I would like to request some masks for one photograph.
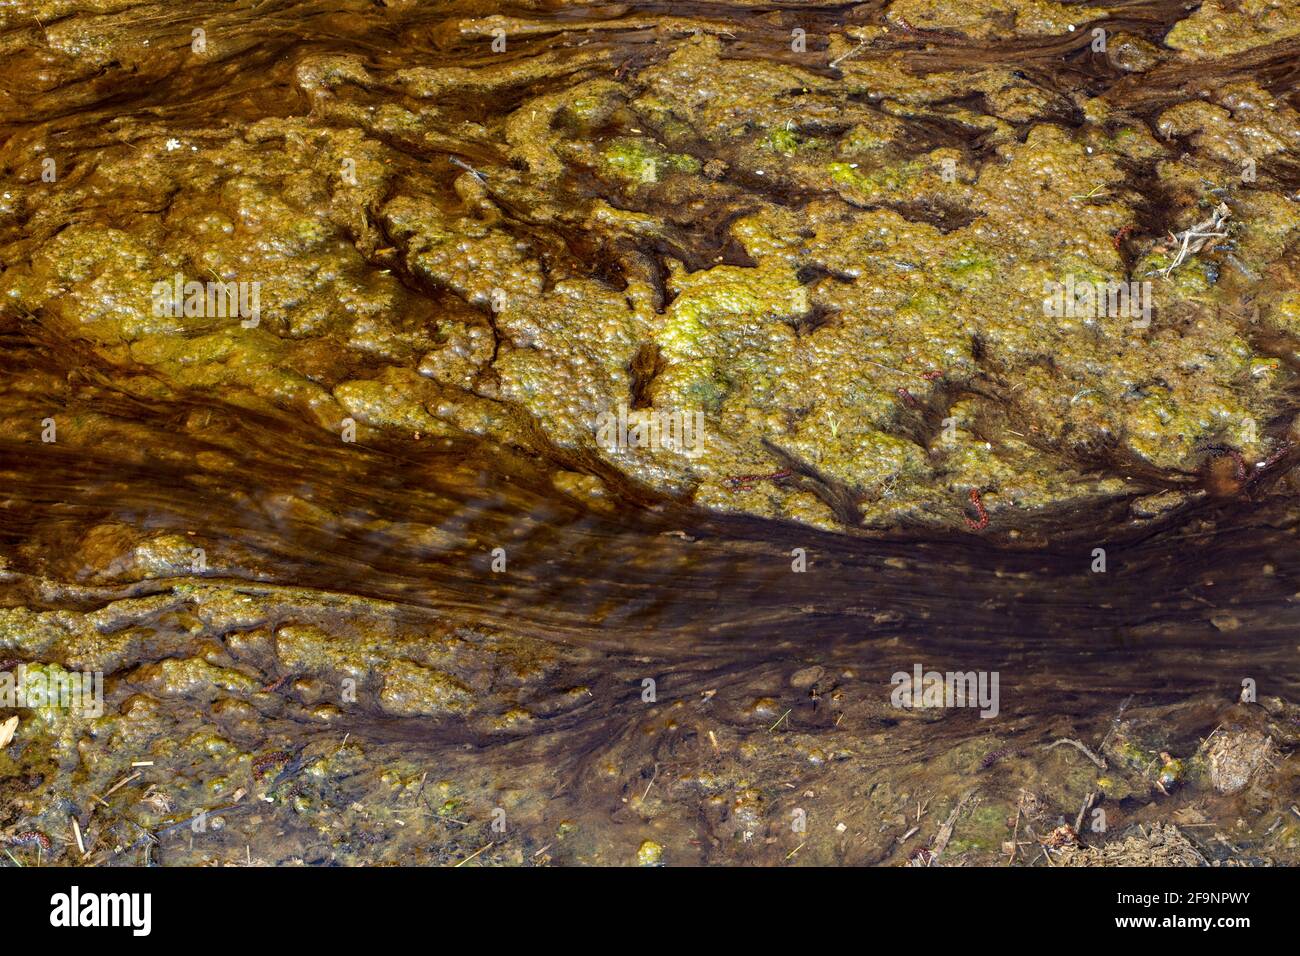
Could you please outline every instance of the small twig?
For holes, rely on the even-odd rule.
[[[1197,751],[1198,755],[1203,752],[1213,738],[1223,726],[1221,722],[1201,743]]]
[[[1018,848],[1017,840],[1019,824],[1023,805],[1024,796],[1023,790],[1017,804],[1017,811],[1013,831],[1013,837],[1011,843],[1011,852],[1008,858],[1007,865],[1010,866],[1014,861]]]
[[[1174,241],[1181,243],[1175,258],[1163,272],[1164,277],[1168,278],[1174,269],[1183,264],[1186,260],[1200,251],[1210,239],[1227,237],[1228,233],[1220,230],[1225,222],[1231,217],[1231,211],[1225,203],[1220,203],[1209,218],[1174,236]]]
[[[1107,770],[1108,766],[1105,760],[1095,754],[1085,745],[1079,741],[1069,738],[1063,738],[1057,740],[1050,744],[1044,745],[1043,750],[1049,750],[1061,745],[1069,745],[1076,748],[1102,770]]]
[[[490,842],[466,858],[455,864],[453,868],[457,868],[472,860],[495,844]]]
[[[75,816],[71,816],[71,822],[75,838],[79,851],[84,857],[87,852],[84,843],[81,830],[78,822]]]
[[[1098,750],[1103,751],[1110,739],[1117,729],[1122,718],[1124,712],[1132,700],[1134,695],[1130,694],[1120,705],[1115,715],[1112,719],[1110,727],[1099,745]]]
[[[104,794],[105,798],[115,792],[119,789],[142,775],[143,771],[138,771],[125,778],[120,781]]]
[[[1092,189],[1088,194],[1078,194],[1068,197],[1072,200],[1089,199],[1102,195],[1106,195],[1100,192],[1104,188],[1104,184],[1099,184]]]
[[[937,832],[932,848],[931,860],[937,860],[945,850],[954,830],[956,820],[967,803],[974,795],[976,791],[972,790],[962,797],[947,819]]]
[[[1088,794],[1078,815],[1074,828],[1076,835],[1080,833],[1084,817],[1099,794],[1094,791]]]
[[[453,156],[448,158],[452,164],[468,172],[481,184],[486,185],[486,179],[479,171],[469,164]]]
[[[1049,866],[1055,866],[1046,847],[1043,842],[1036,834],[1030,825],[1026,822],[1026,829],[1031,838],[1039,845],[1044,857],[1047,861]]]
[[[652,776],[642,796],[642,802],[644,802],[657,777],[659,766],[657,762],[654,765]]]
[[[829,63],[828,66],[833,69],[838,67],[839,64],[855,55],[865,47],[867,41],[862,40],[857,47],[847,52]]]

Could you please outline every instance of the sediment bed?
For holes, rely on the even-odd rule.
[[[0,705],[19,722],[0,754],[0,836],[13,860],[94,863],[667,863],[1296,863],[1296,517],[1300,346],[1300,14],[1263,3],[1106,7],[1034,2],[563,4],[241,2],[190,7],[114,2],[14,3],[0,20],[0,671],[26,679],[80,671],[104,676],[104,713]],[[923,669],[1000,674],[999,714],[894,706],[894,674]]]

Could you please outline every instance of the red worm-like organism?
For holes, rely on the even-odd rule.
[[[294,756],[286,751],[276,751],[259,756],[251,761],[251,767],[254,777],[262,777],[269,769],[277,764],[288,764]]]
[[[985,756],[979,765],[980,770],[986,770],[1003,758],[1012,753],[1012,747],[996,749]]]
[[[31,830],[18,833],[9,840],[10,845],[19,845],[31,842],[38,843],[44,851],[49,851],[51,847],[51,841],[43,832],[35,830]]]
[[[762,480],[777,481],[791,476],[792,472],[787,469],[782,469],[769,474],[752,474],[729,477],[725,479],[725,484],[732,490],[748,490],[755,483]]]
[[[262,688],[262,692],[269,693],[277,691],[289,680],[292,675],[286,675],[267,685]]]
[[[967,523],[971,530],[977,531],[986,528],[989,523],[989,516],[982,503],[980,493],[977,489],[972,489],[969,493],[969,499],[979,516],[979,520],[975,521],[967,516],[964,516]]]
[[[1112,239],[1114,246],[1118,251],[1121,247],[1123,242],[1134,229],[1134,225],[1130,224],[1123,227],[1115,233]]]
[[[1238,451],[1232,449],[1229,453],[1235,463],[1236,478],[1238,482],[1242,482],[1246,480],[1247,470],[1243,455]]]
[[[934,381],[943,377],[944,373],[942,370],[933,370],[921,374],[921,377],[928,381]]]
[[[919,403],[906,388],[900,386],[896,390],[896,394],[911,407],[918,407]]]
[[[1243,482],[1243,486],[1248,489],[1265,478],[1276,465],[1288,456],[1295,446],[1293,442],[1288,440],[1283,442],[1277,450],[1257,465],[1250,472]],[[1244,467],[1239,467],[1238,472],[1244,471]]]
[[[1294,444],[1290,441],[1284,441],[1277,451],[1264,460],[1258,467],[1259,472],[1264,472],[1271,468],[1284,458],[1294,448]]]

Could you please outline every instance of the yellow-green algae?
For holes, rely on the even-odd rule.
[[[103,160],[98,177],[159,192],[184,175],[188,188],[169,214],[132,232],[75,224],[0,277],[0,294],[17,309],[43,313],[106,351],[152,367],[185,387],[219,391],[230,400],[298,407],[331,431],[344,420],[409,436],[466,433],[527,445],[510,405],[527,414],[555,446],[582,447],[649,485],[690,493],[702,504],[831,524],[841,521],[804,485],[730,487],[730,476],[774,470],[773,444],[853,490],[865,525],[888,525],[902,518],[959,525],[965,489],[982,487],[995,514],[1124,493],[1123,480],[1082,476],[1066,463],[1071,447],[1114,440],[1157,468],[1191,472],[1205,444],[1231,444],[1253,459],[1269,451],[1259,432],[1286,377],[1218,314],[1219,291],[1195,264],[1153,281],[1158,321],[1139,333],[1121,319],[1048,319],[1040,306],[1045,281],[1105,281],[1124,275],[1114,235],[1141,225],[1119,161],[1160,155],[1161,146],[1132,124],[1111,130],[1103,107],[1078,131],[1033,119],[1049,102],[1004,95],[1025,86],[1002,70],[984,70],[963,82],[985,89],[992,114],[1026,126],[1023,141],[1002,140],[982,162],[949,147],[915,154],[898,143],[898,122],[863,104],[849,107],[850,132],[838,143],[800,130],[861,77],[884,78],[921,112],[947,88],[909,88],[881,62],[849,62],[843,83],[787,65],[732,65],[715,37],[700,35],[642,74],[645,92],[632,99],[620,84],[599,81],[519,107],[505,125],[529,173],[491,169],[474,211],[457,212],[397,186],[383,145],[354,130],[319,130],[293,119],[264,121],[246,135],[175,162],[158,142]],[[534,247],[485,210],[496,188],[517,200],[572,161],[627,187],[666,189],[678,202],[716,194],[700,160],[680,148],[701,139],[751,176],[839,195],[812,199],[800,212],[767,200],[727,228],[753,264],[714,264],[691,272],[669,258],[668,304],[657,312],[648,276],[629,275],[626,291],[574,275],[546,279]],[[1291,147],[1298,135],[1294,113],[1240,82],[1217,93],[1222,106],[1192,100],[1165,111],[1158,124],[1164,135],[1192,136],[1203,159],[1159,162],[1157,175],[1183,201],[1186,226],[1199,218],[1213,188],[1229,188],[1237,257],[1257,273],[1285,254],[1297,222],[1294,202],[1267,191],[1233,189],[1233,164]],[[596,447],[595,417],[630,398],[632,356],[651,343],[663,362],[647,393],[658,410],[706,413],[705,454],[689,460],[671,449]],[[152,316],[147,290],[175,273],[263,283],[260,326]],[[921,445],[907,423],[911,403],[937,401],[938,380],[957,384],[991,373],[1023,428],[984,434],[976,422],[1003,414],[968,395],[942,413],[957,420],[957,443]],[[379,216],[408,272],[430,287],[446,288],[484,317],[438,316],[392,274],[367,266],[381,251],[360,209],[389,191]],[[634,221],[593,200],[580,224],[601,234],[655,232],[653,214]],[[586,129],[621,115],[630,134],[591,143]],[[1170,262],[1149,239],[1134,274],[1157,273]],[[355,185],[316,173],[355,158]],[[522,127],[524,115],[559,112],[573,123]],[[952,211],[956,229],[916,216],[922,208]],[[796,331],[804,316],[833,317],[810,335]],[[336,66],[329,82],[344,88],[359,78]],[[782,105],[790,88],[802,89],[798,113]],[[801,279],[808,265],[834,274]],[[307,348],[331,342],[333,355]]]

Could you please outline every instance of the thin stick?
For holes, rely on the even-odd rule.
[[[866,41],[862,40],[857,47],[851,50],[832,61],[827,65],[831,68],[837,68],[839,64],[855,55],[865,47]]]
[[[1031,826],[1027,822],[1026,827],[1027,831],[1032,839],[1039,844],[1041,851],[1049,866],[1056,866],[1051,858],[1050,853],[1047,848],[1036,834]]]
[[[1111,725],[1098,748],[1098,750],[1103,750],[1118,727],[1124,712],[1132,700],[1134,695],[1130,694],[1121,704],[1111,722]]]
[[[643,794],[642,803],[647,797],[657,777],[659,765],[656,761],[654,765],[652,776]]]
[[[1076,835],[1079,833],[1085,815],[1098,795],[1095,791],[1088,794],[1078,815],[1074,828]]]
[[[466,858],[455,864],[453,868],[457,868],[461,866],[475,858],[486,850],[494,845],[494,843],[490,842]]]
[[[105,798],[135,779],[141,776],[144,771],[136,771],[136,772],[120,781],[104,794]]]
[[[976,791],[972,790],[961,798],[944,823],[938,830],[933,844],[931,860],[937,860],[942,854],[951,838],[958,817],[967,803],[974,795]]]
[[[1013,863],[1018,849],[1017,839],[1018,835],[1018,829],[1023,803],[1023,792],[1017,804],[1017,811],[1013,830],[1012,849],[1008,859],[1007,864],[1009,866]]]
[[[456,157],[453,156],[448,158],[450,163],[468,172],[481,184],[487,186],[486,178],[476,169],[472,166]]]
[[[1222,722],[1201,742],[1197,752],[1198,754],[1202,752],[1222,727]]]
[[[1095,754],[1085,745],[1079,741],[1069,738],[1063,738],[1057,740],[1050,744],[1044,745],[1043,749],[1048,750],[1060,745],[1069,745],[1075,747],[1097,766],[1104,771],[1108,769],[1106,761]]]

